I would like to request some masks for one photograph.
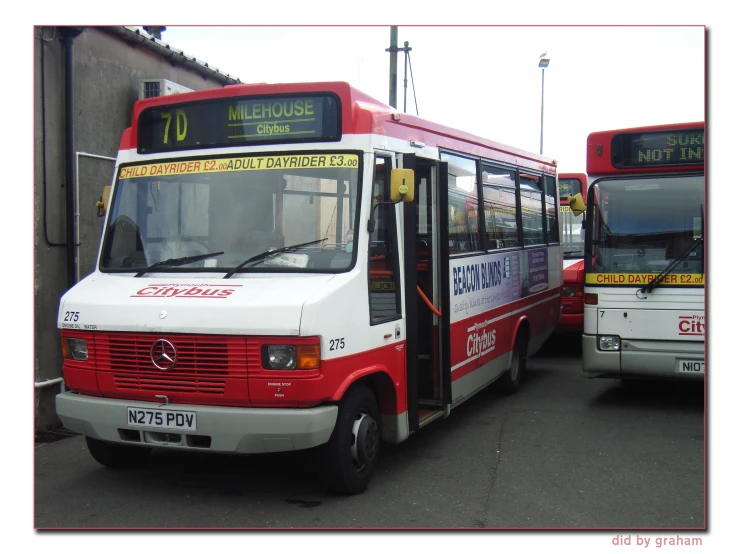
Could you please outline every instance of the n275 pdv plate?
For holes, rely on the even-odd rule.
[[[127,407],[127,419],[126,423],[130,426],[153,428],[160,428],[196,431],[196,413],[187,411],[177,411],[153,409],[146,409],[134,407]]]
[[[705,374],[705,362],[698,360],[678,360],[677,363],[676,373],[688,373]]]

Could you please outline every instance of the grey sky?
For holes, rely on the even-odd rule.
[[[455,26],[398,26],[399,47],[407,40],[411,48],[407,90],[403,88],[405,60],[402,52],[398,56],[398,109],[415,112],[417,103],[419,116],[534,152],[539,152],[541,123],[542,73],[538,67],[539,55],[546,50],[551,61],[544,75],[544,154],[558,160],[561,171],[585,171],[585,142],[588,132],[613,128],[703,120],[705,111],[705,29],[701,26]],[[390,27],[329,26],[277,27],[200,26],[194,27],[169,26],[163,33],[162,40],[246,82],[348,81],[383,102],[389,102],[389,61]]]

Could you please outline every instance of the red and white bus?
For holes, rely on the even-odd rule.
[[[614,130],[589,134],[587,145],[587,172],[590,180],[587,201],[585,247],[585,313],[583,343],[583,367],[585,376],[619,378],[627,382],[636,378],[673,378],[704,379],[704,338],[706,330],[704,244],[706,208],[704,157],[704,122]]]
[[[90,453],[100,464],[116,467],[141,463],[152,448],[210,452],[257,453],[316,448],[327,487],[351,494],[365,489],[376,464],[381,440],[397,444],[495,381],[511,393],[520,385],[527,356],[534,354],[560,321],[561,267],[555,161],[400,112],[341,82],[325,83],[239,85],[137,101],[130,126],[122,136],[110,198],[100,202],[106,218],[96,270],[62,297],[58,321],[64,348],[64,379],[71,390],[57,396],[57,412],[65,426],[86,436]]]
[[[560,235],[563,248],[563,282],[562,315],[560,323],[556,330],[557,333],[582,333],[583,328],[584,308],[584,236],[585,230],[583,225],[584,217],[583,213],[574,214],[569,203],[569,199],[577,194],[586,197],[587,185],[587,176],[583,173],[558,173],[558,186],[560,202]]]

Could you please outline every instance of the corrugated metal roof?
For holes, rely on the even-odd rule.
[[[181,50],[173,47],[167,43],[151,35],[141,28],[133,26],[113,26],[100,28],[134,43],[140,44],[165,57],[215,79],[225,84],[240,84],[241,80],[239,78],[222,71],[208,63],[186,54]]]

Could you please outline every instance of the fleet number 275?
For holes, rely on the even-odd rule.
[[[345,345],[344,338],[341,338],[337,339],[330,339],[330,349],[331,351],[335,350],[344,349]]]
[[[74,322],[78,321],[79,317],[79,312],[73,312],[67,311],[66,313],[65,311],[64,321],[67,322]]]

